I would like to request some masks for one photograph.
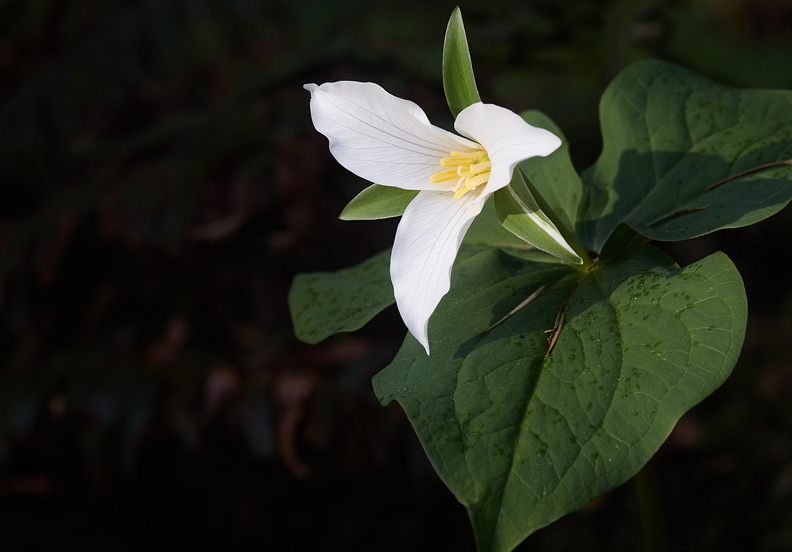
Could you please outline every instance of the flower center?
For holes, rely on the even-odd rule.
[[[491,169],[491,163],[487,153],[482,147],[473,150],[464,152],[454,151],[450,152],[450,157],[441,159],[440,165],[448,169],[433,174],[429,180],[434,183],[456,180],[456,183],[452,189],[456,200],[467,193],[488,182]]]

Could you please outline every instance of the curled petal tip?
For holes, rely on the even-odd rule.
[[[549,131],[546,131],[549,133],[548,142],[548,147],[551,151],[546,155],[549,155],[557,150],[558,148],[562,146],[563,142],[561,138]]]
[[[311,93],[320,87],[317,84],[313,83],[308,83],[303,85],[303,88]]]
[[[413,336],[420,344],[424,349],[428,357],[430,354],[430,348],[428,338],[428,330],[426,327],[423,332],[413,332],[411,329],[410,332]]]

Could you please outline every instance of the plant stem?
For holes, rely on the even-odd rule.
[[[667,548],[665,529],[665,521],[660,496],[656,466],[653,457],[634,477],[645,552],[665,552]]]

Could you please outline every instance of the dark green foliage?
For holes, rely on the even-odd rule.
[[[471,550],[473,541],[465,513],[429,471],[409,425],[394,408],[381,409],[368,384],[371,376],[390,361],[404,332],[391,309],[357,335],[308,349],[294,341],[285,294],[296,272],[337,269],[362,262],[392,241],[392,223],[338,223],[339,212],[366,185],[331,163],[325,144],[310,126],[304,82],[350,79],[376,81],[397,95],[421,102],[433,122],[451,128],[440,75],[443,32],[454,3],[428,2],[237,0],[7,0],[0,2],[0,496],[3,549],[83,548],[174,549],[190,545],[281,550]],[[744,87],[791,88],[787,20],[752,4],[676,2],[668,6],[650,2],[546,1],[524,3],[496,0],[463,4],[482,98],[514,109],[539,108],[565,130],[576,165],[587,166],[600,151],[596,107],[606,83],[629,61],[647,56],[670,59],[723,83]],[[727,250],[747,280],[753,315],[742,363],[723,389],[684,420],[660,462],[665,499],[673,504],[670,540],[684,548],[790,549],[788,391],[789,296],[786,276],[769,260],[790,235],[784,212],[757,229],[709,236],[673,252],[684,265],[718,248]],[[533,535],[525,549],[635,550],[637,539],[628,488]]]

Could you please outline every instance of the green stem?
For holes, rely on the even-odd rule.
[[[665,521],[661,501],[656,466],[653,458],[634,477],[645,552],[665,552],[667,548],[665,532]]]
[[[538,191],[530,180],[521,169],[517,169],[520,170],[527,187],[540,209],[550,220],[554,224],[568,244],[583,261],[583,270],[587,270],[594,265],[594,261],[589,255],[587,250],[580,244],[574,231],[564,224]]]

